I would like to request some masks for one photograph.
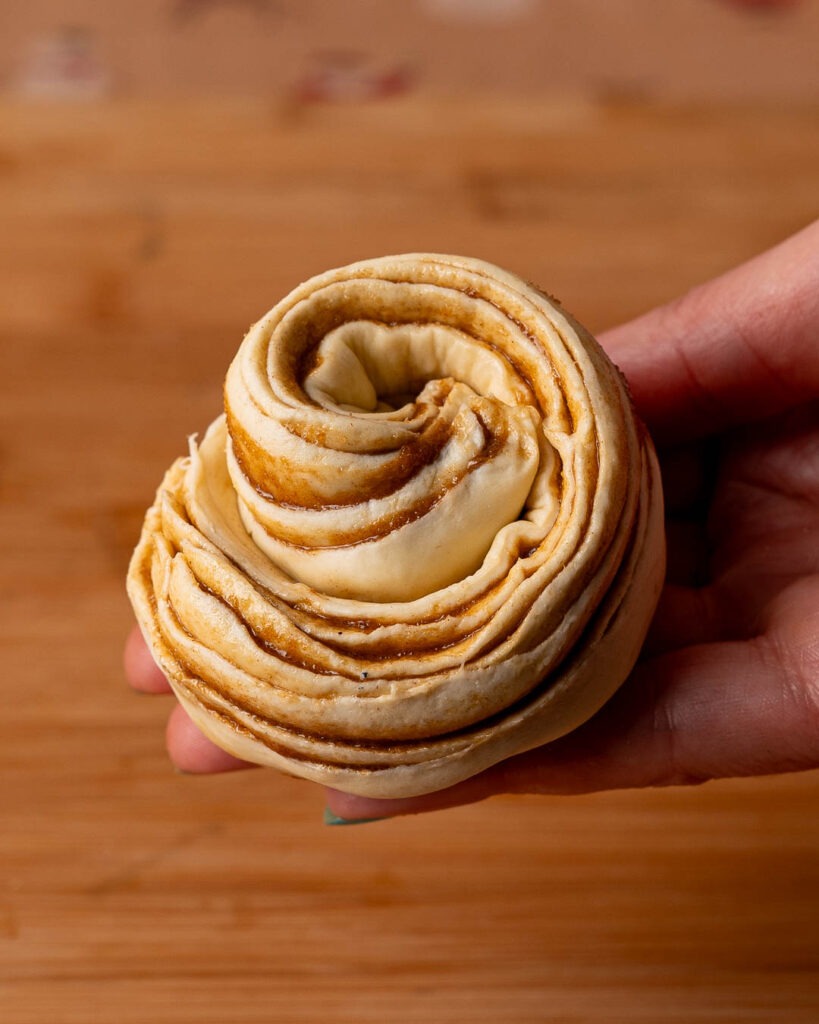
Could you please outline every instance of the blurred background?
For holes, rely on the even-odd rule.
[[[363,99],[415,90],[463,95],[492,89],[524,97],[534,92],[694,100],[756,99],[799,100],[815,98],[819,89],[819,61],[815,58],[819,16],[815,2],[676,0],[661,5],[649,0],[349,0],[149,0],[139,4],[74,0],[32,0],[27,4],[3,5],[0,65],[7,88],[26,94],[58,96],[129,95],[135,96],[210,95],[302,96],[317,100]]]
[[[819,782],[816,773],[638,793],[505,799],[416,819],[328,829],[317,789],[268,771],[196,779],[173,774],[163,747],[167,699],[136,698],[125,686],[120,651],[132,619],[124,592],[125,566],[163,470],[220,411],[223,374],[247,327],[303,278],[356,258],[427,249],[484,257],[541,284],[595,331],[640,313],[777,242],[819,215],[819,3],[814,0],[338,0],[29,0],[0,5],[0,632],[4,695],[0,739],[7,821],[0,835],[0,1018],[6,1024],[263,1024],[458,1022],[813,1024],[819,1019]]]
[[[192,324],[231,331],[229,340],[295,282],[325,267],[384,252],[421,249],[458,250],[489,258],[544,282],[595,329],[627,316],[766,245],[811,217],[817,208],[809,158],[817,132],[811,107],[819,101],[819,2],[807,0],[534,0],[151,0],[137,5],[95,0],[33,0],[0,8],[0,95],[4,116],[0,160],[8,243],[0,253],[0,304],[5,322],[27,329],[100,321],[135,326]]]

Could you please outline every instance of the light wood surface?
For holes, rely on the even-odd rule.
[[[162,748],[166,699],[134,696],[124,685],[119,652],[131,618],[123,590],[124,568],[143,513],[166,465],[218,410],[222,375],[246,326],[305,275],[360,257],[419,248],[487,257],[538,281],[596,330],[639,311],[775,242],[815,217],[819,203],[819,117],[814,109],[671,110],[540,102],[514,106],[414,99],[367,106],[317,109],[254,104],[0,106],[0,519],[3,680],[2,740],[4,826],[0,838],[0,1019],[7,1024],[217,1024],[627,1022],[815,1024],[819,1017],[819,774],[717,783],[694,789],[604,794],[580,798],[508,798],[423,818],[335,828],[323,825],[321,793],[305,784],[260,771],[209,779],[174,775]]]

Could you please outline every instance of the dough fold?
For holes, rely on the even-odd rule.
[[[128,591],[146,641],[184,707],[212,741],[239,757],[353,793],[385,797],[414,795],[446,787],[516,753],[555,739],[589,719],[625,680],[638,656],[662,585],[665,558],[659,473],[650,439],[633,412],[624,380],[591,336],[550,297],[508,272],[479,260],[432,254],[410,254],[365,261],[319,275],[299,286],[250,329],[226,375],[224,412],[168,471],[149,510],[128,573]]]

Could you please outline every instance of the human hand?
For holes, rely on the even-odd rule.
[[[499,793],[578,793],[601,789],[686,783],[721,777],[771,773],[819,767],[819,221],[780,246],[673,303],[606,334],[600,340],[628,377],[636,405],[659,445],[668,505],[669,576],[642,660],[621,690],[591,721],[565,738],[511,759],[455,787],[418,799],[383,801],[329,792],[329,809],[346,820],[419,812],[474,801]],[[183,770],[206,773],[248,767],[206,741],[178,705],[169,719],[167,742],[172,761]],[[169,687],[135,632],[126,649],[126,674],[137,689],[163,693]]]

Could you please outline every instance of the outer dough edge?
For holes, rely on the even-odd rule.
[[[353,769],[290,758],[265,747],[230,725],[219,727],[212,713],[205,710],[171,678],[170,683],[179,701],[204,735],[230,754],[253,763],[276,768],[286,774],[361,796],[377,798],[403,798],[423,795],[455,785],[508,758],[560,738],[590,719],[617,691],[631,672],[645,639],[665,575],[665,547],[662,494],[659,469],[651,443],[647,440],[643,448],[648,470],[650,506],[648,510],[646,532],[632,579],[603,637],[587,649],[566,675],[562,676],[534,713],[521,712],[521,722],[454,754],[414,765],[397,765],[375,770]]]

